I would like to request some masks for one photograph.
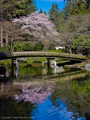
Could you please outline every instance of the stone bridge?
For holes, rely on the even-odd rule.
[[[51,52],[45,52],[41,51],[43,52],[38,51],[34,52],[36,51],[32,52],[34,51],[30,52],[19,52],[5,53],[0,53],[0,60],[11,59],[11,63],[12,75],[13,77],[14,71],[14,63],[16,62],[14,62],[17,58],[28,57],[46,57],[47,61],[48,69],[50,68],[50,60],[53,59],[54,61],[54,66],[56,66],[56,63],[55,58],[66,59],[74,60],[78,61],[82,61],[86,59],[86,56],[74,54],[65,53]],[[17,68],[17,63],[16,66]]]
[[[86,56],[74,54],[65,53],[51,52],[46,52],[40,51],[42,52],[38,51],[34,52],[36,51],[32,52],[34,51],[30,52],[19,52],[5,53],[0,53],[0,60],[10,59],[14,59],[24,57],[46,57],[48,59],[60,58],[67,59],[77,60],[80,61],[78,60],[82,61],[86,59]]]

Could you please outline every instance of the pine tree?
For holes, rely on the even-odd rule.
[[[58,7],[58,4],[57,3],[53,3],[51,9],[49,11],[49,18],[53,23],[57,24],[57,19],[60,11]]]
[[[87,9],[89,13],[90,11],[90,0],[85,0],[87,5]]]
[[[87,5],[86,1],[80,0],[73,0],[72,3],[71,8],[71,12],[70,10],[71,14],[71,15],[75,15],[88,13],[87,12]]]
[[[64,28],[65,19],[64,16],[65,18],[64,13],[65,12],[61,11],[60,12],[58,16],[57,23],[58,23],[56,27],[58,32],[62,32]]]
[[[0,13],[1,15],[1,10],[3,10],[3,15],[4,19],[8,19],[22,16],[30,14],[33,12],[35,12],[37,9],[35,5],[35,1],[34,3],[35,0],[1,0],[0,3]]]
[[[39,13],[43,13],[42,9],[40,7],[40,9]]]
[[[47,17],[47,12],[45,11],[44,12],[44,13]]]
[[[64,16],[65,19],[69,18],[67,17],[70,16],[71,4],[71,3],[72,2],[68,1],[65,6],[63,10]]]
[[[49,19],[54,22],[55,18],[55,6],[53,2],[51,9],[49,11]]]

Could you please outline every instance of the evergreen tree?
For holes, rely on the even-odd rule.
[[[61,11],[60,12],[58,16],[57,23],[58,23],[56,27],[58,32],[62,32],[64,28],[65,19],[64,16],[65,18],[64,13],[65,12]]]
[[[0,14],[3,14],[3,18],[6,19],[11,19],[9,18],[24,16],[24,15],[31,14],[31,13],[36,11],[37,9],[35,5],[35,1],[34,3],[35,0],[1,0],[0,3]]]
[[[85,0],[87,4],[87,9],[90,13],[90,0]]]
[[[49,19],[54,22],[55,20],[55,4],[53,2],[51,9],[49,11]]]
[[[43,13],[42,9],[40,9],[39,13]]]
[[[68,16],[72,15],[85,14],[89,12],[90,12],[90,0],[70,0],[69,2],[68,0],[63,10],[64,12],[64,16],[66,20]]]
[[[21,5],[22,5],[21,9],[24,9],[24,13],[25,11],[24,15],[31,14],[31,13],[36,11],[35,1],[34,3],[34,1],[36,0],[26,0],[22,1]]]
[[[53,3],[51,9],[49,11],[49,18],[53,23],[57,24],[57,20],[59,13],[60,9],[59,11],[58,4],[57,3]]]
[[[71,12],[70,10],[71,14],[71,15],[75,15],[88,13],[87,12],[87,5],[86,1],[82,0],[73,0],[72,3],[71,8]]]
[[[47,17],[47,12],[45,11],[44,12],[44,13]]]
[[[66,19],[67,19],[68,16],[70,16],[71,5],[71,1],[68,1],[65,6],[63,10],[65,20]]]

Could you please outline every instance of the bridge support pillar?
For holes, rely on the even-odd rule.
[[[55,68],[56,66],[56,62],[55,58],[53,62],[54,66]]]
[[[11,76],[14,76],[14,61],[17,59],[12,58],[11,61]]]
[[[47,58],[47,66],[49,70],[50,67],[50,58]]]
[[[47,62],[48,68],[50,68],[50,64],[54,66],[55,68],[56,66],[56,62],[55,58],[47,58]]]

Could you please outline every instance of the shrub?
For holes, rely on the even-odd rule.
[[[50,44],[49,46],[49,50],[55,50],[55,45],[54,44]]]
[[[25,43],[24,46],[23,51],[33,51],[34,50],[34,46],[33,46],[29,43]]]
[[[39,51],[43,49],[43,44],[40,42],[36,43],[38,44],[33,45],[30,43],[17,42],[14,47],[14,51]]]
[[[9,52],[10,50],[10,46],[6,46],[2,47],[0,45],[0,52]]]
[[[23,51],[24,49],[24,43],[22,42],[17,42],[14,47],[14,51]]]
[[[43,45],[42,42],[39,42],[35,45],[34,50],[37,51],[41,51],[43,49]]]
[[[78,37],[77,35],[73,41],[73,43],[72,48],[74,52],[79,53],[86,54],[86,55],[90,54],[90,36],[86,35],[81,36],[80,34]]]

